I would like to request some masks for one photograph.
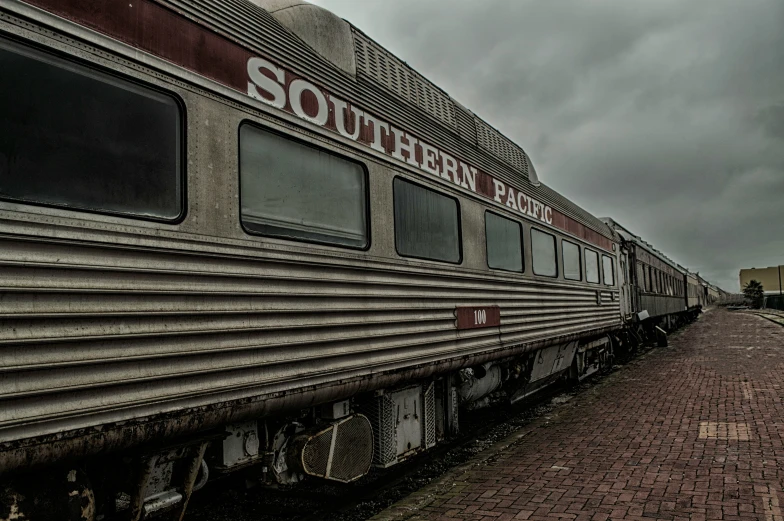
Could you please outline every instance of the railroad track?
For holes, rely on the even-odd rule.
[[[779,325],[784,326],[784,312],[782,312],[771,310],[767,310],[763,311],[757,311],[751,312],[754,314],[770,321]]]

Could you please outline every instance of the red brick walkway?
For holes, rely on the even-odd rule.
[[[670,348],[657,349],[604,379],[601,383],[558,408],[554,413],[529,425],[518,440],[488,459],[448,475],[387,510],[373,519],[444,520],[481,520],[485,521],[574,519],[583,520],[751,520],[784,521],[784,445],[781,437],[784,430],[784,328],[755,315],[712,310],[670,340]]]

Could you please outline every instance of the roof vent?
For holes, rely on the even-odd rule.
[[[249,0],[253,3],[266,10],[283,26],[298,37],[320,55],[338,68],[355,77],[356,73],[356,62],[351,25],[328,10],[301,0]]]

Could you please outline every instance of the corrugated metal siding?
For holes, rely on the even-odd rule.
[[[458,131],[462,139],[475,146],[477,143],[477,131],[473,114],[456,104],[455,109]]]
[[[647,310],[651,317],[683,312],[685,309],[685,301],[684,297],[679,297],[647,294],[643,293],[640,298],[640,306],[641,310]]]
[[[86,453],[85,435],[76,429],[94,427],[92,451],[114,449],[167,435],[182,434],[236,418],[235,410],[252,417],[273,412],[282,402],[293,408],[447,370],[621,327],[618,300],[602,289],[598,305],[595,287],[558,281],[525,279],[471,269],[394,259],[388,250],[375,255],[297,244],[281,244],[243,235],[238,222],[236,143],[227,147],[226,136],[235,136],[238,122],[250,116],[194,90],[178,91],[189,107],[188,146],[189,213],[182,225],[170,226],[50,209],[0,209],[0,445],[0,467],[50,461],[66,452],[48,452],[32,436],[73,437],[69,450]],[[454,326],[454,308],[461,305],[500,305],[502,313],[501,327],[459,331]],[[188,411],[212,406],[209,418]],[[469,150],[468,143],[452,134],[450,139]],[[110,445],[108,431],[120,432]],[[132,428],[118,422],[139,420]],[[465,200],[464,210],[479,203]],[[26,439],[27,449],[15,442]]]
[[[61,243],[26,242],[5,237],[0,242],[0,440],[53,432],[49,423],[67,418],[69,429],[93,425],[97,414],[111,410],[113,422],[137,417],[134,409],[154,402],[166,408],[193,407],[231,391],[254,395],[388,369],[400,364],[411,365],[437,357],[452,357],[619,324],[617,302],[597,306],[595,292],[569,288],[563,284],[533,283],[511,285],[506,282],[456,274],[438,277],[397,270],[340,266],[333,263],[288,263],[267,259],[218,258],[196,252],[157,252]],[[457,332],[454,323],[455,305],[501,305],[502,327]]]

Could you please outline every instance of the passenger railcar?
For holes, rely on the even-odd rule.
[[[622,262],[628,261],[628,289],[630,297],[629,307],[631,314],[627,316],[627,322],[640,324],[637,328],[643,335],[651,335],[653,328],[657,326],[666,331],[672,330],[697,317],[708,302],[706,283],[698,274],[694,274],[673,261],[640,237],[610,218],[603,219],[622,239]]]
[[[560,378],[581,379],[611,364],[615,347],[630,347],[624,330],[637,327],[643,309],[659,324],[669,323],[690,305],[689,274],[614,222],[604,223],[540,182],[526,152],[349,23],[318,7],[294,0],[23,0],[0,3],[0,134],[0,459],[0,520],[19,518],[91,519],[119,514],[134,521],[164,514],[181,519],[192,493],[212,476],[255,465],[269,483],[293,483],[310,476],[350,483],[375,466],[387,467],[429,448],[459,428],[459,408],[484,406],[499,397],[515,403]]]
[[[701,310],[706,304],[705,292],[699,275],[687,272],[686,276],[687,294],[687,308],[690,310]]]
[[[500,391],[516,402],[565,374],[577,379],[611,363],[613,334],[622,328],[618,238],[609,227],[540,182],[525,152],[354,27],[322,9],[299,2],[160,0],[111,1],[15,0],[0,4],[0,112],[5,140],[0,155],[0,345],[0,472],[5,516],[53,517],[91,519],[120,511],[126,519],[183,515],[191,494],[210,476],[257,464],[269,482],[294,483],[307,475],[347,482],[364,474],[372,464],[386,467],[427,448],[458,428],[458,405],[481,404]]]

